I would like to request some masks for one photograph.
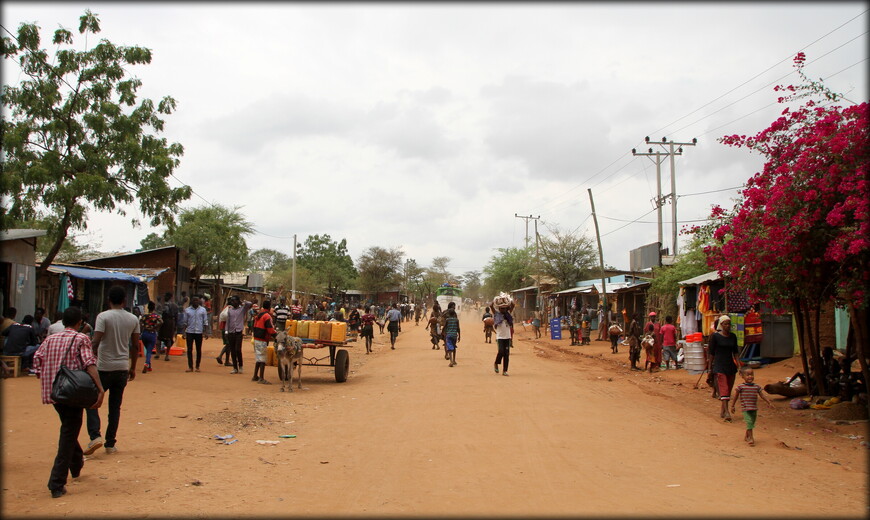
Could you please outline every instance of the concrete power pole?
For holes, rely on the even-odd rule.
[[[678,252],[677,199],[675,177],[675,155],[682,155],[682,146],[695,146],[698,140],[694,137],[691,142],[683,143],[669,141],[663,136],[661,142],[654,142],[651,144],[658,144],[667,150],[667,154],[670,159],[671,187],[671,192],[669,195],[672,205],[672,238],[673,248],[672,255],[676,256]],[[646,142],[650,143],[649,137],[646,137]],[[675,151],[674,146],[680,147]]]
[[[528,246],[529,234],[529,230],[528,226],[529,220],[539,220],[540,216],[535,217],[531,215],[527,216],[521,216],[515,213],[515,218],[520,218],[525,220],[525,245],[526,249]]]
[[[296,299],[296,240],[297,238],[295,233],[293,236],[293,258],[292,265],[291,288],[291,301],[297,300]]]

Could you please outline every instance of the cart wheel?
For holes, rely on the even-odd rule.
[[[336,351],[335,364],[335,378],[337,383],[346,382],[349,371],[349,356],[347,351],[343,349]]]

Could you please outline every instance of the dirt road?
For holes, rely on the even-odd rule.
[[[568,348],[568,341],[531,340],[532,334],[518,327],[509,378],[492,373],[495,344],[485,344],[477,318],[465,314],[456,367],[448,367],[441,350],[433,351],[422,325],[405,324],[395,352],[389,349],[388,336],[376,333],[375,352],[367,356],[359,342],[350,348],[352,373],[346,383],[335,383],[332,368],[303,367],[303,389],[281,394],[278,386],[251,383],[252,349],[246,344],[246,374],[234,375],[214,360],[220,341],[207,341],[202,373],[184,373],[186,358],[154,361],[154,372],[138,375],[126,390],[116,454],[108,456],[102,449],[89,458],[79,479],[69,482],[67,496],[51,500],[46,485],[55,450],[59,422],[53,409],[40,403],[36,377],[2,380],[3,404],[2,516],[131,516],[374,515],[430,516],[467,515],[776,516],[867,516],[867,449],[848,436],[866,438],[866,423],[838,424],[816,417],[816,412],[790,410],[785,400],[775,399],[776,410],[760,409],[755,448],[743,443],[743,422],[723,423],[707,390],[693,390],[697,377],[680,370],[651,375],[625,370],[626,353],[610,354],[609,343]],[[759,369],[756,381],[765,385],[793,367]],[[239,442],[219,445],[213,435],[233,434]],[[276,368],[267,367],[267,378],[277,384]],[[260,445],[256,440],[278,440],[278,445]],[[326,353],[306,349],[306,355]]]

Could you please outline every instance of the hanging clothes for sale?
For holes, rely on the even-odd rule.
[[[697,319],[695,310],[686,310],[681,323],[681,331],[684,337],[694,333],[699,332]]]
[[[697,310],[701,313],[705,313],[710,310],[710,287],[707,285],[702,285],[698,287],[698,293]]]
[[[698,286],[687,286],[682,289],[685,291],[684,298],[684,302],[685,310],[696,310],[698,302]]]

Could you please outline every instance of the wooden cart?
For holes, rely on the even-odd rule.
[[[349,373],[349,355],[347,350],[339,347],[347,346],[347,341],[343,342],[336,342],[304,338],[300,338],[304,344],[303,357],[303,365],[312,366],[326,366],[335,367],[335,380],[340,383],[345,382]],[[305,350],[312,349],[322,349],[328,347],[328,355],[310,357],[305,354]]]

